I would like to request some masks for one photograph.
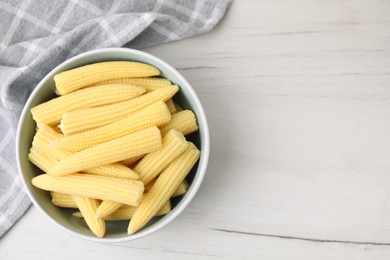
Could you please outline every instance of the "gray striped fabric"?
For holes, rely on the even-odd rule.
[[[157,44],[185,38],[209,31],[216,25],[223,16],[231,0],[138,0],[128,1],[118,0],[114,1],[94,0],[61,0],[57,1],[47,0],[34,1],[30,0],[1,0],[0,5],[0,111],[0,237],[20,218],[29,206],[30,202],[24,191],[18,176],[15,159],[15,135],[18,119],[24,104],[32,90],[43,77],[53,68],[65,60],[77,54],[87,51],[100,48],[125,46],[131,48],[140,48]]]

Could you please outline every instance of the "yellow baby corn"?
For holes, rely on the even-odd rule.
[[[112,177],[131,179],[135,180],[139,179],[139,175],[134,171],[128,167],[118,163],[113,163],[109,164],[95,167],[88,169],[82,170],[83,173]]]
[[[95,218],[95,214],[99,204],[98,200],[81,196],[74,196],[75,195],[72,196],[85,220],[88,226],[93,233],[98,237],[104,237],[105,231],[106,230],[105,223],[104,219],[100,218]]]
[[[53,204],[59,207],[70,208],[77,208],[77,205],[72,196],[68,194],[55,192],[50,192],[52,199],[53,200],[51,200]]]
[[[119,163],[126,166],[131,166],[144,157],[144,155],[141,155],[133,157],[120,161]]]
[[[143,227],[169,199],[193,167],[200,156],[200,152],[193,143],[189,143],[188,148],[165,169],[160,175],[151,189],[143,198],[134,215],[129,224],[128,231],[129,234],[133,234]]]
[[[97,145],[71,155],[58,162],[57,164],[48,171],[49,174],[59,176],[76,172],[120,161],[130,157],[148,153],[160,149],[162,145],[161,135],[159,129],[154,126],[110,141]]]
[[[160,100],[166,101],[172,97],[178,90],[178,86],[170,86],[168,87],[164,87],[160,89],[131,100],[121,102],[114,104],[103,106],[72,111],[63,114],[63,117],[60,126],[63,133],[67,135],[73,134],[106,125],[124,118],[137,111],[147,106]]]
[[[96,83],[101,81],[119,78],[146,77],[159,75],[160,71],[156,68],[150,65],[138,62],[118,61],[112,61],[108,62],[103,62],[87,65],[70,70],[62,72],[54,76],[55,85],[57,90],[60,95],[63,95]]]
[[[106,105],[131,99],[139,96],[146,92],[144,88],[136,86],[120,84],[113,84],[111,85],[102,85],[94,87],[82,89],[69,94],[52,99],[44,103],[38,105],[32,108],[31,111],[33,118],[38,124],[47,124],[49,125],[58,124],[61,120],[63,113],[78,109]]]
[[[46,125],[41,125],[34,137],[32,144],[34,148],[38,149],[41,152],[47,156],[51,156],[53,158],[57,160],[60,160],[67,157],[72,154],[68,151],[62,151],[48,145],[52,142],[57,139],[62,137],[64,135],[62,135],[58,133],[52,128]]]
[[[175,191],[172,196],[172,198],[175,197],[180,196],[186,193],[188,189],[189,185],[187,181],[185,180],[182,181],[184,182],[181,182],[179,186]]]
[[[163,101],[159,101],[152,104],[123,119],[104,126],[79,133],[63,137],[54,142],[55,147],[61,150],[67,150],[73,152],[80,151],[101,143],[102,143],[121,137],[152,126],[160,126],[169,122],[171,115],[166,105]]]
[[[166,101],[166,104],[171,114],[175,113],[176,112],[176,108],[174,104],[172,99],[168,99],[170,100]]]
[[[56,160],[51,157],[49,157],[44,154],[34,147],[32,147],[28,156],[29,160],[35,165],[43,171],[46,172],[55,165],[56,161]]]
[[[133,85],[140,86],[146,89],[147,93],[158,89],[163,87],[172,85],[172,84],[168,79],[162,78],[152,77],[148,77],[146,78],[121,78],[109,80],[102,81],[91,85],[89,87],[98,85],[107,84],[128,84]]]
[[[134,171],[138,173],[140,179],[145,185],[154,179],[177,157],[187,148],[188,144],[182,133],[172,129],[165,135],[162,141],[162,145],[161,149],[148,154],[134,167]]]
[[[169,130],[174,129],[181,132],[185,135],[192,133],[198,130],[198,126],[196,120],[196,118],[193,112],[189,110],[183,110],[172,115],[171,119],[169,123],[160,127],[160,128],[162,135],[165,135]]]
[[[62,138],[62,135],[56,132],[50,127],[46,125],[41,125],[33,140],[33,147],[41,153],[47,157],[49,157],[46,161],[50,159],[51,164],[49,168],[45,168],[48,170],[56,164],[58,160],[61,160],[71,155],[72,153],[68,151],[63,150],[59,150],[49,145],[52,141],[58,138]],[[85,173],[106,176],[125,178],[132,179],[137,179],[139,178],[138,174],[131,169],[125,166],[118,163],[111,163],[113,164],[104,165],[88,169],[82,171]]]
[[[43,124],[38,128],[37,133],[42,130],[42,136],[43,138],[44,136],[45,140],[54,140],[58,138],[61,138],[63,135],[54,129],[54,127],[51,127],[47,125]]]
[[[118,210],[124,204],[117,202],[113,201],[109,201],[105,200],[106,201],[102,201],[96,212],[96,217],[104,218]]]
[[[183,180],[182,184],[181,182],[178,188],[176,189],[171,197],[171,198],[176,197],[182,195],[187,192],[189,185],[187,181],[185,180]],[[145,193],[149,192],[150,190],[153,186],[156,180],[154,180],[145,185],[144,192]]]
[[[36,187],[45,190],[92,198],[106,200],[117,201],[126,204],[136,206],[139,204],[142,197],[144,188],[142,182],[128,179],[110,177],[76,173],[70,175],[58,177],[45,174],[40,175],[32,179],[32,184]]]
[[[134,214],[135,210],[136,212],[137,207],[133,206],[124,205],[116,211],[110,215],[107,216],[103,219],[111,221],[126,220],[130,220]],[[156,214],[155,216],[159,216],[167,214],[171,209],[171,206],[170,201],[167,201]],[[83,216],[80,212],[77,212],[73,213],[73,216],[82,218]]]

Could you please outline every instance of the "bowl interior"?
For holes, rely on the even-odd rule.
[[[24,184],[30,197],[35,205],[53,222],[63,229],[79,237],[91,240],[102,240],[110,242],[123,241],[135,239],[151,233],[159,229],[175,218],[188,204],[195,194],[203,178],[207,164],[209,144],[208,143],[208,132],[206,119],[201,105],[198,99],[186,80],[174,69],[166,63],[151,55],[138,51],[127,49],[116,48],[97,50],[79,55],[65,62],[57,67],[46,76],[38,85],[30,97],[26,104],[21,117],[18,130],[17,147],[18,167]],[[56,96],[54,92],[55,88],[53,78],[58,72],[97,62],[108,61],[120,61],[118,60],[131,61],[137,61],[147,63],[159,68],[162,73],[161,76],[167,78],[180,87],[180,91],[175,96],[173,100],[186,109],[190,109],[196,114],[199,126],[199,131],[187,136],[187,139],[195,143],[198,148],[202,151],[201,158],[186,178],[190,185],[188,192],[183,196],[178,197],[171,200],[173,208],[171,212],[164,216],[154,218],[149,225],[137,233],[131,236],[127,235],[127,231],[128,221],[106,222],[107,228],[106,236],[101,239],[94,236],[89,230],[84,221],[71,215],[75,210],[59,208],[52,204],[49,192],[44,191],[36,188],[31,185],[31,179],[42,172],[28,160],[28,154],[36,128],[36,125],[32,118],[30,111],[31,108]]]

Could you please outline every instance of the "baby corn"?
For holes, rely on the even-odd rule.
[[[171,120],[167,124],[160,127],[160,128],[162,135],[165,135],[169,130],[174,129],[181,132],[185,135],[192,133],[198,130],[198,126],[196,120],[195,114],[192,111],[188,110],[183,110],[172,115]]]
[[[138,62],[120,61],[110,61],[108,62],[102,62],[83,66],[56,74],[54,77],[56,88],[59,94],[63,95],[105,80],[116,79],[116,78],[143,77],[155,76],[160,75],[160,71],[156,68],[150,65]]]
[[[55,192],[50,192],[52,199],[53,200],[51,200],[53,204],[59,207],[70,208],[77,208],[77,205],[72,196],[68,194]]]
[[[189,187],[189,185],[187,181],[185,180],[183,180],[182,184],[181,182],[178,188],[176,189],[171,197],[172,198],[179,196],[180,196],[186,193]],[[148,184],[144,186],[144,193],[146,193],[150,191],[150,190],[153,186],[156,180],[154,180],[148,183]]]
[[[137,172],[140,177],[140,180],[143,181],[145,185],[154,179],[177,157],[187,148],[188,144],[182,133],[175,130],[170,130],[164,137],[162,141],[162,147],[158,150],[148,154],[134,167],[134,171]]]
[[[140,155],[160,149],[162,145],[161,135],[159,129],[154,126],[110,141],[97,145],[71,155],[58,162],[57,164],[48,171],[48,174],[58,176],[69,174],[107,164],[120,161],[130,157]]]
[[[182,181],[184,182],[181,182],[179,186],[172,195],[171,197],[173,198],[174,197],[180,196],[186,193],[189,187],[189,185],[187,181],[185,180]]]
[[[64,208],[78,208],[79,212],[73,213],[74,216],[84,218],[86,224],[97,237],[104,238],[106,231],[106,220],[130,220],[127,231],[130,236],[146,226],[154,216],[166,215],[171,209],[171,198],[185,194],[190,187],[185,178],[200,158],[200,152],[194,144],[186,140],[185,136],[198,130],[197,118],[193,111],[184,110],[172,100],[180,88],[167,79],[158,77],[161,72],[152,65],[130,61],[108,61],[83,66],[59,73],[54,76],[56,91],[60,96],[31,108],[31,113],[37,124],[37,128],[28,157],[30,161],[46,173],[33,177],[31,181],[33,186],[50,192],[53,205]]]
[[[166,101],[166,104],[171,114],[177,113],[176,112],[176,108],[172,99],[170,99]]]
[[[73,195],[72,197],[76,203],[86,222],[91,231],[98,237],[104,237],[105,231],[106,230],[105,223],[104,219],[100,218],[95,218],[95,214],[99,203],[96,199],[89,198],[81,196],[77,196]]]
[[[128,84],[133,85],[140,86],[146,89],[147,92],[150,92],[166,86],[171,86],[172,84],[170,80],[163,78],[149,77],[147,78],[121,78],[109,80],[98,82],[89,86],[89,87],[98,85],[109,84]]]
[[[32,147],[28,156],[29,160],[35,165],[43,171],[46,172],[54,166],[57,161],[51,157],[47,156],[34,147]]]
[[[160,175],[151,189],[142,200],[129,224],[128,231],[129,234],[133,234],[146,225],[146,224],[172,195],[198,160],[200,155],[200,152],[193,143],[189,143],[189,145],[185,152],[173,161]]]
[[[76,173],[70,175],[58,177],[47,175],[49,174],[44,174],[37,176],[32,179],[32,184],[36,187],[45,190],[74,195],[98,199],[116,201],[126,204],[136,206],[139,204],[142,197],[144,188],[142,182],[133,180],[110,177]]]
[[[133,180],[139,179],[139,175],[134,171],[128,167],[118,163],[110,163],[112,164],[103,165],[95,167],[88,169],[82,170],[83,173],[112,177],[122,178],[131,179],[135,179]]]
[[[123,206],[123,205],[124,204],[113,201],[108,201],[106,200],[101,203],[96,212],[96,217],[102,217],[104,218],[113,213]]]

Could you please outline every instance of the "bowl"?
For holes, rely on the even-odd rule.
[[[134,240],[145,236],[157,231],[175,219],[189,204],[199,189],[207,168],[210,146],[208,125],[205,114],[199,99],[193,89],[180,73],[171,66],[157,57],[141,51],[125,48],[107,48],[86,52],[67,60],[55,68],[41,80],[30,96],[22,112],[18,126],[16,142],[16,156],[19,173],[28,195],[40,212],[59,228],[77,237],[93,241],[106,242],[122,242]],[[30,108],[55,97],[54,75],[63,71],[89,64],[105,61],[136,61],[146,63],[157,67],[162,72],[161,76],[167,78],[180,87],[179,91],[174,97],[175,102],[184,108],[193,110],[197,118],[199,127],[197,132],[187,136],[188,140],[194,142],[201,151],[201,156],[198,162],[186,178],[190,185],[186,195],[171,199],[172,209],[166,216],[156,217],[143,229],[132,235],[127,234],[128,221],[111,222],[107,221],[106,226],[107,231],[104,238],[96,238],[82,220],[72,216],[73,210],[56,207],[52,204],[49,192],[38,189],[31,184],[31,179],[42,172],[28,160],[28,155],[36,128],[36,124],[30,112]]]

